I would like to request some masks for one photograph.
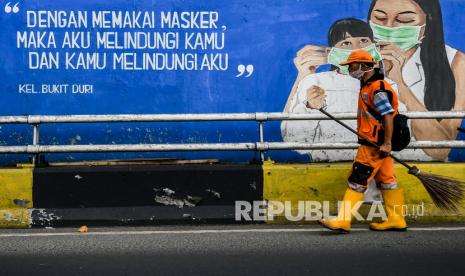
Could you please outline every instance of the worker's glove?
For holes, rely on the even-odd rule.
[[[305,104],[307,108],[316,109],[325,108],[326,106],[326,98],[325,91],[320,87],[315,85],[310,87],[307,91],[307,101],[305,101]]]

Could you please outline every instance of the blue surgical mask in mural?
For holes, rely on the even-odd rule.
[[[375,41],[384,41],[393,43],[398,46],[405,52],[421,43],[422,37],[420,37],[421,31],[425,25],[419,26],[411,26],[391,27],[387,27],[376,24],[370,21],[370,26],[373,31]]]
[[[333,47],[328,55],[328,64],[330,64],[336,66],[340,69],[340,73],[348,75],[349,74],[348,67],[349,66],[341,66],[340,63],[347,60],[347,59],[350,55],[355,49],[351,50],[347,49],[337,48]],[[372,44],[362,49],[368,51],[372,56],[375,61],[377,61],[381,60],[381,56],[375,44]]]

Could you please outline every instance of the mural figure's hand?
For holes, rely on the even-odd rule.
[[[325,90],[320,87],[315,85],[310,87],[307,91],[307,96],[306,107],[309,108],[314,109],[318,109],[326,107],[326,99]]]
[[[380,54],[382,55],[385,68],[384,67],[387,77],[395,82],[399,85],[403,84],[404,82],[402,74],[402,70],[405,63],[407,59],[406,53],[400,48],[396,45],[392,43],[388,42],[381,41],[377,43],[380,47]]]
[[[319,65],[327,64],[327,58],[328,52],[326,47],[321,46],[307,45],[298,51],[297,55],[294,59],[294,63],[299,73],[303,77],[307,75],[315,73]]]

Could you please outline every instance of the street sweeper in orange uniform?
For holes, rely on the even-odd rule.
[[[383,75],[378,68],[374,68],[375,63],[370,53],[364,50],[355,50],[342,65],[347,65],[351,77],[361,80],[361,86],[358,103],[357,122],[357,132],[365,139],[359,139],[359,146],[348,181],[348,186],[336,219],[323,219],[319,221],[321,225],[331,230],[342,232],[349,232],[351,228],[353,206],[359,206],[364,197],[368,182],[373,177],[383,196],[387,216],[387,220],[381,223],[370,223],[370,230],[406,230],[407,226],[402,211],[404,200],[403,191],[398,188],[394,169],[394,161],[389,155],[392,149],[393,119],[398,112],[398,95],[385,80]],[[307,108],[318,109],[324,107],[324,95],[308,95]],[[368,141],[378,144],[379,148],[373,147]]]

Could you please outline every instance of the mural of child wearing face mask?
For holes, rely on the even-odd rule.
[[[372,30],[367,23],[357,19],[349,18],[336,21],[330,28],[328,34],[328,47],[309,45],[305,47],[297,53],[294,63],[298,70],[298,75],[287,101],[284,112],[306,114],[320,112],[309,108],[308,104],[317,105],[326,105],[327,112],[348,112],[355,113],[357,104],[360,82],[349,76],[347,66],[339,66],[341,62],[346,60],[354,49],[364,49],[369,51],[376,61],[381,59],[374,43]],[[325,143],[334,142],[355,142],[356,138],[353,133],[343,128],[333,121],[323,120],[319,121],[311,120],[303,121],[282,121],[281,126],[281,132],[284,141],[289,142]],[[345,161],[354,159],[355,150],[298,150],[302,154],[309,154],[313,161]],[[332,71],[316,73],[316,69],[323,64],[332,64]],[[346,121],[351,126],[355,128],[355,121]]]
[[[456,111],[465,110],[465,54],[444,44],[444,35],[441,10],[439,0],[373,0],[370,8],[368,17],[369,23],[374,33],[374,38],[379,46],[385,68],[386,76],[391,80],[393,88],[398,91],[400,103],[399,111]],[[412,120],[411,125],[413,136],[416,140],[455,140],[458,136],[458,128],[463,123],[461,119],[445,119],[441,120],[430,119],[426,120]],[[427,149],[415,151],[407,150],[400,152],[399,156],[404,159],[429,160],[433,159],[442,160],[449,158],[457,160],[460,154],[464,157],[463,151],[446,149]]]

